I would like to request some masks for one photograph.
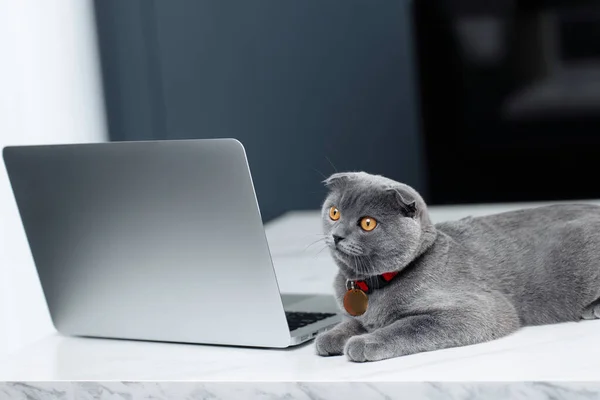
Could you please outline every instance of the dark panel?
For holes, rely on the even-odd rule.
[[[164,136],[164,108],[157,83],[161,80],[158,70],[157,53],[155,49],[155,28],[153,2],[141,0],[113,1],[96,0],[94,4],[96,17],[106,107],[108,115],[109,134],[111,140],[143,140],[154,139]]]
[[[145,32],[146,59],[161,79],[149,79],[152,102],[146,109],[164,104],[164,114],[160,113],[151,130],[161,138],[192,138],[235,137],[245,143],[264,219],[269,219],[288,210],[319,207],[324,194],[318,169],[327,175],[334,171],[327,158],[340,170],[365,170],[386,175],[408,183],[424,192],[416,117],[412,61],[410,7],[406,1],[378,1],[348,0],[344,1],[238,0],[179,0],[148,2],[143,4],[154,4],[156,32]],[[121,74],[118,79],[107,77],[105,84],[110,88],[135,73],[135,69],[121,65]],[[135,35],[131,27],[120,27],[122,34]],[[123,53],[122,44],[114,43],[117,53]],[[100,25],[113,23],[109,18],[100,19]],[[115,58],[115,54],[105,51],[104,58]],[[99,8],[105,7],[114,1],[102,1]],[[144,97],[144,91],[138,91],[131,96]],[[144,32],[143,22],[138,32]],[[160,127],[164,116],[164,130]]]
[[[600,188],[583,178],[597,169],[600,152],[600,86],[600,36],[597,29],[600,19],[598,4],[582,6],[583,1],[501,1],[506,7],[500,10],[495,2],[483,2],[469,10],[472,1],[421,0],[416,5],[416,36],[421,84],[421,107],[424,120],[423,133],[428,164],[429,202],[439,204],[598,199]],[[463,3],[453,8],[447,5]]]

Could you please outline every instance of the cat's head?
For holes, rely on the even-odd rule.
[[[338,267],[347,278],[358,278],[401,270],[423,251],[425,246],[429,246],[435,238],[435,229],[430,221],[425,203],[421,196],[411,187],[384,177],[360,172],[336,173],[324,181],[329,193],[322,207],[322,224],[326,242]]]

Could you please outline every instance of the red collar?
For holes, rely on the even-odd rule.
[[[371,293],[373,290],[380,289],[387,285],[397,276],[399,272],[397,271],[395,272],[390,272],[368,278],[364,280],[351,280],[347,281],[347,289],[349,290],[353,287],[361,290],[367,294]]]

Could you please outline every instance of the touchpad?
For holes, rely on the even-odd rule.
[[[315,296],[313,295],[301,294],[284,294],[281,296],[282,300],[284,309],[289,309],[294,305],[301,302],[313,297]]]
[[[287,294],[281,296],[285,311],[312,312],[335,313],[338,311],[334,296],[330,295],[323,295]]]

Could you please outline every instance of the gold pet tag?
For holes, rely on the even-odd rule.
[[[354,288],[349,289],[344,296],[343,303],[345,310],[352,316],[358,316],[362,315],[366,312],[368,305],[368,297],[366,293],[360,289],[356,289]]]

